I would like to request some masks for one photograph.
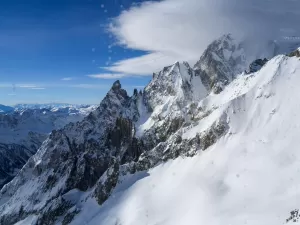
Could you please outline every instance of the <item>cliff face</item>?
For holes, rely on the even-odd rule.
[[[235,78],[237,74],[241,73],[244,69],[246,65],[246,59],[245,52],[241,44],[236,42],[230,34],[224,36],[210,44],[194,67],[197,76],[201,77],[202,82],[208,91],[212,91],[215,93],[219,93],[223,90],[224,86],[230,83]]]

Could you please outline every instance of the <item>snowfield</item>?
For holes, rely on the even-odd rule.
[[[241,75],[222,92],[218,95],[210,96],[203,100],[206,107],[213,107],[222,108],[227,115],[230,128],[230,132],[219,140],[215,145],[191,158],[179,158],[157,166],[151,170],[123,177],[110,198],[100,208],[93,198],[78,206],[83,209],[71,224],[77,225],[85,224],[92,225],[196,225],[200,224],[219,225],[223,224],[238,225],[242,224],[259,225],[280,225],[286,223],[291,211],[300,207],[300,159],[299,144],[300,122],[299,118],[300,106],[300,97],[298,93],[300,82],[300,62],[298,58],[289,58],[285,56],[278,56],[273,59],[259,72],[249,75]],[[187,131],[186,138],[197,133],[197,126],[191,130]]]

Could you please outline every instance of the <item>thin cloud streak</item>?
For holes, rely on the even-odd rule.
[[[112,74],[108,73],[105,73],[101,74],[94,74],[88,75],[86,76],[91,78],[98,79],[119,79],[125,77],[130,75],[123,74],[113,73],[115,74],[110,73]]]
[[[29,89],[33,90],[45,90],[47,88],[39,87],[36,87],[32,88]]]
[[[73,77],[66,77],[61,79],[63,81],[70,81],[74,79]]]
[[[37,88],[37,86],[35,85],[20,85],[15,87],[23,88],[27,88],[32,89],[33,88]]]

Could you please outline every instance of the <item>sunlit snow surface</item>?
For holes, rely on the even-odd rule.
[[[230,85],[219,95],[207,97],[201,104],[208,108],[214,108],[227,114],[230,128],[230,132],[205,152],[201,152],[193,158],[181,158],[159,165],[150,171],[124,177],[110,198],[102,206],[98,206],[94,199],[89,199],[84,203],[78,205],[82,210],[80,214],[76,216],[72,224],[105,225],[195,225],[202,224],[217,225],[224,224],[239,225],[243,224],[258,225],[280,225],[285,223],[292,210],[300,207],[300,159],[299,144],[300,122],[299,118],[300,106],[300,96],[299,92],[300,78],[300,61],[296,58],[288,58],[284,56],[278,56],[271,60],[260,72],[249,75],[242,75]],[[186,131],[185,138],[189,138],[198,132],[198,127]],[[207,120],[199,123],[200,128]]]

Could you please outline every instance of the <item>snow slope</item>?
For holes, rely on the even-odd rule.
[[[219,95],[215,96],[207,96],[205,107],[216,107],[227,115],[227,119],[230,130],[225,136],[219,139],[215,145],[191,158],[178,158],[159,165],[148,171],[122,177],[122,181],[117,186],[110,199],[101,208],[91,199],[80,206],[83,210],[71,224],[108,225],[125,225],[156,224],[163,225],[208,224],[212,225],[229,224],[235,225],[246,224],[256,225],[277,224],[284,224],[294,209],[299,208],[300,190],[299,168],[300,154],[298,150],[298,135],[300,131],[300,122],[298,113],[300,109],[298,89],[300,82],[300,60],[295,57],[278,56],[273,59],[260,71],[254,74],[240,76]],[[199,128],[195,127],[184,134],[185,138],[195,135]]]

